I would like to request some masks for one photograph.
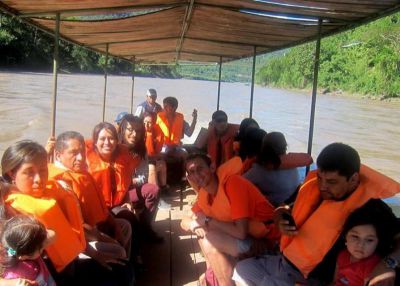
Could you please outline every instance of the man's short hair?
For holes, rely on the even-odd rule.
[[[178,106],[178,100],[174,97],[166,97],[165,99],[164,97],[163,104],[167,104],[173,107],[173,108],[177,108]]]
[[[188,162],[194,160],[198,158],[202,160],[206,163],[208,167],[210,167],[212,162],[211,158],[205,153],[203,152],[196,152],[188,155],[185,161],[185,171]]]
[[[215,111],[212,115],[212,120],[218,122],[226,122],[228,121],[228,117],[226,113],[225,112],[221,110],[219,110]]]
[[[79,141],[82,145],[83,146],[85,145],[84,138],[81,134],[75,131],[68,131],[62,133],[57,137],[55,145],[55,151],[61,152],[65,150],[67,147],[67,142],[72,139],[75,139]]]
[[[157,98],[157,93],[155,89],[151,88],[147,90],[147,96],[154,98]]]
[[[317,159],[317,163],[318,169],[323,172],[328,171],[328,172],[332,171],[333,172],[337,171],[339,175],[344,176],[348,179],[355,173],[358,173],[360,170],[360,158],[358,153],[355,149],[348,145],[341,143],[332,143],[324,148],[319,155]]]

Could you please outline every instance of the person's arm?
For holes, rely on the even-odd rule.
[[[139,105],[136,110],[134,115],[138,117],[142,118],[142,116],[144,112],[144,108],[140,105]]]
[[[196,222],[200,225],[208,230],[217,230],[225,233],[231,236],[242,240],[246,238],[248,233],[248,219],[246,218],[239,219],[232,222],[228,222],[220,221],[214,218],[208,217],[201,213],[197,215]]]
[[[191,137],[193,133],[196,126],[197,120],[197,111],[195,108],[192,113],[192,121],[189,127],[190,128],[184,128],[184,134],[188,136],[189,137]]]
[[[300,167],[307,166],[313,163],[313,159],[312,156],[306,153],[287,153],[289,154],[282,155],[280,156],[281,162],[279,169],[290,169]]]
[[[54,154],[54,150],[56,141],[55,137],[51,136],[52,137],[49,137],[46,143],[45,149],[47,153],[47,155],[48,163],[49,161],[50,163],[53,158]]]
[[[137,186],[141,186],[148,182],[149,170],[147,154],[146,157],[140,161],[140,163],[137,167],[135,171],[135,173],[132,179],[132,181],[133,185]]]
[[[285,219],[285,214],[291,216],[290,206],[282,206],[275,209],[274,216],[274,221],[276,226],[280,231],[283,235],[293,236],[298,234],[297,227],[291,223],[288,219]]]
[[[375,267],[371,273],[368,278],[368,283],[365,285],[372,286],[395,286],[396,274],[396,270],[398,271],[400,268],[400,264],[397,265],[396,269],[391,269],[386,261],[385,263],[385,259],[389,258],[400,263],[400,233],[396,235],[395,240],[396,244],[394,250],[384,259],[379,262]]]
[[[106,234],[102,232],[101,232],[96,228],[89,225],[85,223],[83,226],[84,231],[85,233],[85,237],[86,241],[97,241],[110,243],[119,244],[117,241]]]
[[[0,278],[0,286],[35,286],[40,285],[35,281],[21,278],[9,279]]]

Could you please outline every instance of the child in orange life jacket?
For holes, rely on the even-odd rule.
[[[52,286],[56,284],[45,264],[41,258],[41,254],[46,245],[52,242],[54,238],[54,232],[46,229],[42,223],[31,217],[20,215],[13,217],[4,223],[1,234],[2,254],[0,267],[1,277],[5,279],[14,279],[17,285],[27,285]]]
[[[384,219],[379,212],[367,212],[362,209],[353,212],[348,218],[344,226],[343,233],[345,237],[346,248],[339,253],[337,260],[334,286],[341,286],[347,285],[352,286],[361,286],[366,285],[368,277],[376,265],[381,261],[382,257],[386,256],[389,252],[391,244],[391,240],[390,231],[384,228]]]

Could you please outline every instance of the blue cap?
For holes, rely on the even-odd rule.
[[[121,112],[116,116],[115,121],[117,124],[120,124],[124,116],[130,114],[127,112]]]

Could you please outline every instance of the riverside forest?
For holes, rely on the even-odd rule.
[[[321,49],[318,88],[327,92],[339,93],[343,92],[382,99],[393,98],[400,98],[400,12],[343,33],[325,38],[321,42]],[[52,60],[54,41],[51,36],[23,22],[16,17],[0,14],[0,69],[7,70],[23,71],[50,72],[52,67]],[[256,83],[262,85],[283,88],[308,89],[312,87],[315,42],[313,42],[270,54],[257,56],[256,67]],[[104,68],[105,56],[82,47],[61,41],[60,46],[60,71],[67,73],[102,73]],[[143,65],[137,64],[135,70],[135,76],[149,76],[167,78],[189,78],[209,80],[218,80],[218,65]],[[251,80],[252,57],[223,64],[222,71],[222,81],[232,81],[247,82]],[[108,62],[107,71],[112,74],[131,74],[132,63],[111,57]]]

